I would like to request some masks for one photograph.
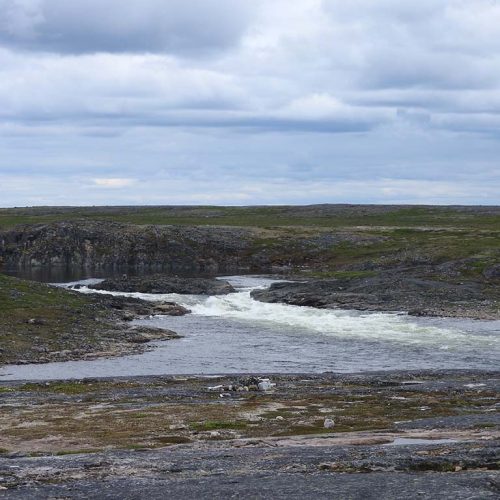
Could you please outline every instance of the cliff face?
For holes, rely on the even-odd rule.
[[[59,269],[106,270],[126,270],[198,273],[215,274],[219,272],[246,270],[264,272],[301,266],[314,268],[329,263],[336,253],[346,245],[351,249],[360,249],[385,241],[385,237],[343,230],[307,232],[299,233],[286,230],[224,226],[140,225],[101,221],[81,220],[77,221],[27,225],[21,225],[9,230],[0,231],[0,262],[7,269],[46,270]]]
[[[176,271],[215,272],[253,266],[253,260],[247,256],[252,243],[250,231],[238,228],[224,228],[173,226],[139,226],[109,222],[90,221],[64,222],[20,227],[0,233],[0,258],[6,268],[67,267],[90,269],[134,269]]]

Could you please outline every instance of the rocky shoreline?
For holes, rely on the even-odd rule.
[[[254,227],[137,225],[107,221],[77,220],[20,226],[0,231],[0,259],[5,268],[19,270],[76,270],[90,277],[94,272],[107,277],[127,273],[127,279],[111,278],[94,288],[115,291],[154,293],[185,293],[216,294],[234,291],[228,284],[204,282],[199,276],[215,276],[222,272],[276,274],[284,279],[301,280],[298,284],[275,285],[268,291],[255,291],[252,296],[257,300],[327,308],[338,308],[374,311],[401,311],[420,316],[443,316],[479,319],[500,319],[500,235],[494,225],[485,225],[485,217],[495,217],[498,209],[486,216],[479,208],[470,214],[480,227],[463,226],[464,211],[440,215],[451,227],[412,227],[360,226],[331,228],[314,226],[300,227]],[[310,223],[329,223],[324,213],[343,213],[340,207],[295,207],[293,214],[316,214]],[[198,284],[188,283],[176,274],[198,276]],[[374,207],[367,207],[359,213],[369,217]],[[148,278],[144,276],[159,272],[164,273]]]
[[[0,302],[4,313],[0,317],[0,364],[29,364],[120,356],[141,353],[150,348],[148,343],[154,340],[172,340],[180,337],[175,332],[165,329],[138,326],[132,321],[153,315],[180,315],[189,314],[189,310],[173,302],[151,302],[129,297],[117,297],[107,294],[94,294],[86,295],[70,290],[8,277],[0,274]]]
[[[190,311],[172,302],[152,302],[102,293],[108,291],[155,293],[178,293],[214,295],[233,293],[234,289],[227,281],[216,279],[186,278],[154,275],[150,276],[109,279],[90,287],[101,293],[85,294],[3,276],[4,284],[0,283],[0,298],[11,312],[0,318],[2,345],[0,349],[0,362],[14,364],[42,363],[124,355],[145,352],[151,340],[168,340],[178,338],[177,334],[168,330],[140,327],[131,323],[135,319],[156,315],[184,315]],[[483,282],[447,280],[432,278],[407,269],[381,272],[371,275],[355,275],[329,279],[314,279],[273,283],[268,289],[253,290],[251,294],[255,300],[321,308],[336,308],[375,311],[401,311],[420,316],[438,316],[492,320],[500,319],[499,295],[500,289],[496,276]],[[48,310],[44,305],[47,301],[52,305]]]
[[[420,275],[414,270],[407,270],[395,270],[380,272],[373,276],[359,276],[330,279],[319,279],[295,282],[280,282],[272,284],[268,289],[251,291],[251,296],[256,300],[271,303],[282,303],[320,308],[333,308],[386,312],[405,312],[411,315],[465,318],[487,320],[500,320],[500,287],[497,279],[488,282],[443,280]]]
[[[199,497],[208,491],[222,498],[258,498],[271,494],[275,498],[331,498],[332,493],[351,498],[435,498],[439,492],[439,498],[497,498],[500,493],[498,451],[500,445],[498,399],[500,373],[458,370],[338,374],[266,375],[274,384],[265,390],[227,391],[223,387],[238,386],[238,376],[212,378],[194,377],[135,377],[57,381],[43,383],[9,382],[0,384],[0,397],[4,410],[1,415],[0,495],[5,498],[113,498],[164,497],[166,490],[172,496]],[[327,419],[335,423],[326,427]]]
[[[109,273],[116,269],[155,272],[175,273],[188,271],[196,273],[217,273],[224,269],[236,269],[253,265],[252,260],[246,258],[246,253],[252,243],[252,231],[248,229],[234,228],[185,227],[165,226],[140,226],[110,222],[82,221],[20,226],[6,231],[0,231],[0,261],[3,260],[4,267],[11,269],[32,269],[69,268],[93,270],[103,270]]]

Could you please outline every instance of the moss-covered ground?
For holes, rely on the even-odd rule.
[[[86,356],[116,355],[134,352],[142,348],[130,341],[136,335],[115,318],[112,311],[98,299],[72,291],[40,283],[18,279],[0,273],[0,365],[12,363],[27,362],[33,363],[82,358]]]
[[[324,376],[302,379],[295,377],[276,377],[277,388],[269,392],[233,392],[224,397],[207,389],[207,380],[191,377],[181,379],[161,377],[141,379],[89,380],[4,385],[0,397],[4,405],[0,417],[0,447],[11,452],[18,451],[33,453],[66,453],[114,448],[151,448],[203,440],[245,438],[259,439],[284,436],[321,435],[339,436],[362,431],[394,432],[400,422],[434,418],[463,417],[488,414],[490,420],[480,427],[475,423],[474,432],[495,432],[495,410],[499,395],[490,386],[467,387],[468,377],[463,377],[431,390],[423,386],[373,383],[369,381],[344,380]],[[331,430],[324,427],[325,418],[335,419],[335,425]],[[228,383],[228,377],[209,381]]]
[[[359,226],[420,227],[430,228],[451,227],[482,229],[498,229],[500,225],[500,214],[497,207],[486,208],[421,206],[319,205],[306,207],[281,206],[230,207],[210,206],[186,206],[100,207],[45,207],[0,209],[0,228],[12,227],[18,224],[29,224],[82,219],[115,221],[137,224],[229,225],[233,226],[273,227],[278,226],[306,226],[334,228]]]

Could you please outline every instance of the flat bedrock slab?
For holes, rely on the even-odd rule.
[[[498,472],[481,466],[483,454],[490,460],[494,453],[493,444],[483,447],[470,458],[470,451],[457,446],[370,446],[279,448],[260,447],[237,449],[215,446],[203,449],[181,446],[149,451],[122,451],[55,457],[0,459],[0,470],[4,477],[2,497],[28,499],[49,498],[160,498],[304,498],[399,499],[403,498],[476,499],[499,498]],[[432,456],[419,456],[427,450]],[[459,464],[470,468],[464,470]]]
[[[376,311],[404,311],[417,316],[436,316],[467,317],[481,319],[500,319],[500,304],[498,300],[498,292],[473,281],[467,282],[453,283],[411,276],[398,272],[383,272],[375,276],[339,279],[317,279],[304,282],[278,282],[263,290],[254,290],[251,294],[254,299],[264,302],[277,303],[324,308],[334,308]]]

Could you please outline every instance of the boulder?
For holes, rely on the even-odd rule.
[[[500,279],[500,264],[495,264],[489,267],[488,267],[483,271],[483,275],[488,279],[496,279],[494,280]]]
[[[120,320],[130,321],[139,317],[154,315],[164,315],[179,316],[187,314],[192,311],[180,305],[173,302],[152,302],[139,299],[132,297],[114,296],[106,294],[93,294],[92,296],[99,301],[102,306],[109,308],[115,311]]]

